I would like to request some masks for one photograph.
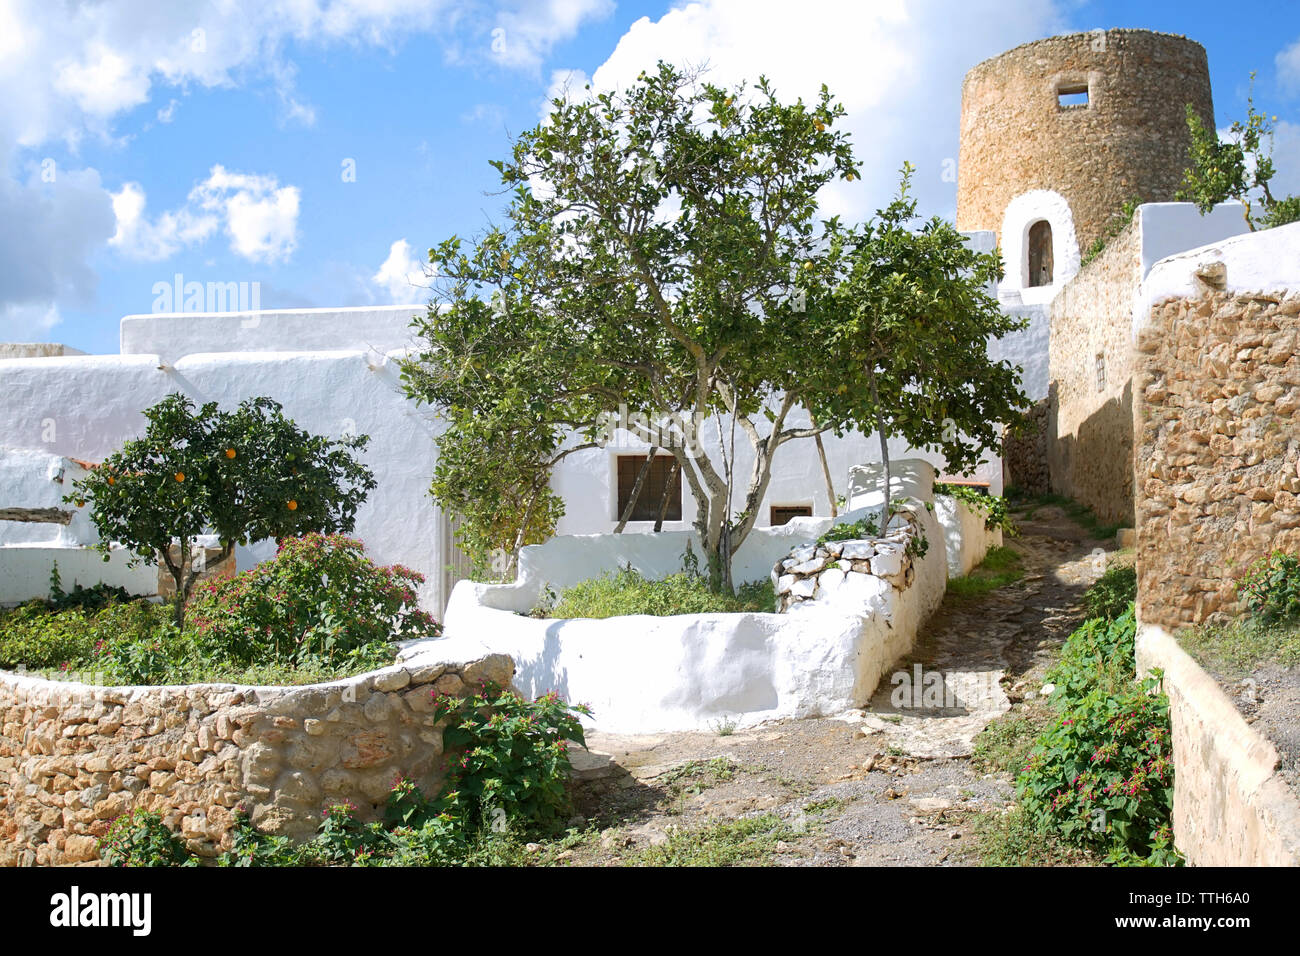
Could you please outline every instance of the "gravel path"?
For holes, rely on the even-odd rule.
[[[1097,550],[1113,551],[1113,543],[1093,542],[1057,508],[1039,507],[1007,544],[1022,555],[1024,579],[973,601],[948,600],[924,627],[912,654],[894,669],[919,678],[920,697],[900,699],[888,677],[866,707],[834,717],[776,722],[728,734],[688,733],[634,736],[593,733],[580,767],[577,803],[591,836],[559,856],[568,864],[616,865],[645,859],[646,850],[719,822],[772,812],[782,821],[780,837],[760,861],[786,865],[950,865],[974,862],[969,846],[971,814],[1005,808],[1013,793],[1012,781],[1004,775],[978,774],[969,764],[972,740],[990,721],[1036,691],[1055,651],[1081,618],[1081,594],[1100,572]]]

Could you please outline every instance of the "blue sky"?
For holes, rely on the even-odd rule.
[[[488,160],[506,155],[512,135],[537,123],[549,92],[566,80],[618,86],[658,58],[708,64],[722,82],[769,74],[782,95],[810,97],[824,81],[844,103],[865,176],[827,196],[826,208],[852,219],[865,217],[888,196],[904,158],[918,164],[917,187],[927,213],[953,214],[956,187],[938,174],[944,160],[955,156],[961,76],[975,62],[1022,42],[1063,31],[1135,26],[1187,34],[1208,50],[1219,126],[1244,115],[1249,71],[1259,70],[1255,102],[1281,120],[1275,152],[1281,186],[1300,193],[1300,4],[1286,0],[1242,0],[1228,16],[1221,4],[1190,0],[937,0],[653,3],[624,0],[435,0],[237,0],[224,4],[61,4],[43,0],[0,0],[0,296],[0,341],[59,341],[91,352],[114,352],[121,315],[152,310],[159,281],[259,282],[262,308],[421,302],[422,291],[408,283],[426,249],[452,233],[473,235],[502,207]]]

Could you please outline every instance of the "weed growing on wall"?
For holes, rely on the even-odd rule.
[[[1085,593],[1085,605],[1089,617],[1107,620],[1113,620],[1121,616],[1136,599],[1137,584],[1136,569],[1131,565],[1115,565],[1108,568],[1089,590]]]
[[[1300,622],[1300,556],[1275,551],[1256,563],[1241,580],[1238,593],[1244,608],[1261,622],[1268,625]]]
[[[566,589],[554,605],[540,613],[552,618],[605,618],[624,615],[643,614],[660,616],[682,614],[755,612],[772,612],[776,605],[775,593],[771,581],[767,579],[740,585],[734,595],[711,590],[704,576],[682,572],[657,580],[649,580],[633,569],[626,568],[577,583]]]
[[[989,530],[1001,528],[1005,534],[1012,536],[1018,535],[1018,531],[1007,510],[1005,498],[983,493],[969,486],[944,483],[935,483],[933,491],[935,496],[950,496],[964,503],[973,510],[985,516],[985,527]]]
[[[111,823],[108,830],[98,843],[100,858],[107,866],[130,867],[153,867],[198,866],[197,859],[189,854],[182,839],[173,834],[163,821],[161,814],[139,808],[130,813],[119,817]]]

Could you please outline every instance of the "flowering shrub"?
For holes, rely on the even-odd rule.
[[[1265,624],[1280,624],[1300,621],[1300,555],[1292,555],[1279,551],[1275,552],[1257,562],[1240,582],[1239,595],[1245,608]]]
[[[1169,821],[1172,810],[1173,776],[1167,697],[1158,693],[1159,680],[1151,677],[1133,684],[1127,692],[1113,696],[1096,687],[1062,711],[1055,723],[1039,740],[1016,784],[1022,805],[1044,827],[1050,827],[1070,842],[1105,851],[1117,849],[1145,858]]]
[[[567,747],[570,740],[585,744],[584,732],[577,714],[591,714],[586,705],[565,703],[554,691],[532,701],[485,681],[476,692],[463,699],[435,696],[435,715],[450,722],[444,732],[444,747],[450,751],[463,751],[448,767],[447,788],[442,796],[441,805],[470,826],[493,826],[507,821],[528,828],[546,828],[556,822],[568,807],[566,786],[570,765]]]
[[[1170,827],[1173,792],[1173,770],[1168,698],[1159,691],[1159,676],[1135,681],[1133,658],[1136,626],[1132,604],[1115,620],[1089,619],[1069,637],[1059,662],[1045,676],[1056,686],[1051,699],[1058,712],[1056,721],[1039,738],[1016,782],[1020,807],[1039,830],[1052,832],[1072,844],[1101,851],[1110,863],[1175,864],[1182,860],[1173,848]]]
[[[131,813],[119,817],[112,822],[108,830],[97,844],[101,859],[106,865],[122,867],[147,867],[198,866],[198,859],[189,854],[183,841],[169,830],[159,813],[138,808]]]
[[[375,643],[432,636],[439,632],[439,625],[416,605],[415,586],[423,582],[422,575],[401,566],[377,566],[366,557],[361,542],[341,536],[314,533],[284,540],[274,558],[229,579],[213,581],[198,588],[189,612],[197,643],[204,652],[244,663],[265,660],[268,654],[275,659],[301,661],[312,657],[336,662],[359,648]]]

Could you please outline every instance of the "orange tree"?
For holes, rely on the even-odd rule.
[[[266,397],[249,398],[232,411],[220,411],[214,401],[200,407],[176,392],[145,411],[147,425],[143,437],[129,440],[87,476],[75,482],[66,500],[91,509],[90,518],[99,532],[106,561],[110,543],[119,543],[133,553],[133,564],[156,559],[168,569],[176,585],[175,619],[178,626],[184,622],[184,607],[200,571],[191,562],[198,534],[215,534],[220,542],[219,562],[228,558],[235,545],[271,538],[278,540],[309,532],[351,532],[357,509],[376,484],[371,470],[356,457],[368,442],[368,436],[334,439],[308,433],[282,414],[282,405]]]

